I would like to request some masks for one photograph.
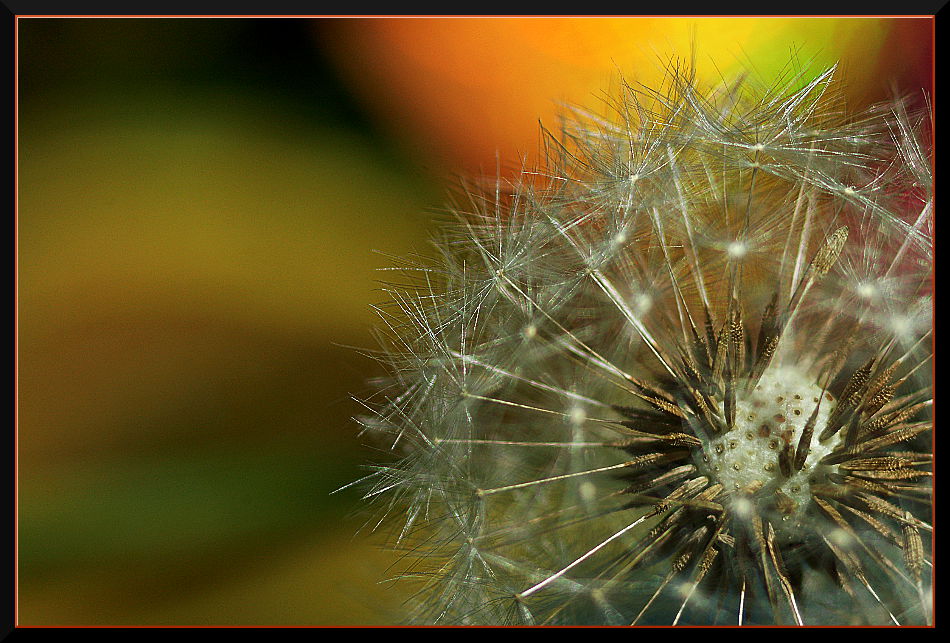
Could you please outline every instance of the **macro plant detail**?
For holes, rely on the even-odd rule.
[[[462,184],[432,245],[435,256],[399,259],[386,286],[377,358],[389,367],[358,420],[375,442],[394,452],[359,483],[406,556],[402,580],[417,587],[411,621],[429,623],[554,624],[923,624],[931,622],[932,191],[928,119],[897,99],[856,115],[846,111],[832,68],[816,76],[798,72],[767,88],[745,78],[703,88],[687,70],[671,66],[662,88],[624,85],[602,115],[574,108],[556,134],[543,130],[544,162],[512,179]]]

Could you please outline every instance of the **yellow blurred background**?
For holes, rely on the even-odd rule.
[[[354,535],[365,517],[354,514],[358,492],[329,493],[356,478],[374,454],[361,446],[349,417],[359,410],[351,399],[380,368],[347,346],[371,346],[372,304],[382,299],[375,282],[389,255],[425,249],[427,208],[440,205],[445,178],[475,168],[494,169],[496,149],[503,165],[534,149],[539,116],[548,124],[558,99],[586,102],[619,70],[649,80],[657,67],[633,56],[630,43],[688,56],[690,47],[724,57],[763,61],[765,75],[794,48],[871,64],[889,50],[888,63],[862,75],[855,102],[880,97],[888,78],[911,90],[930,79],[930,21],[786,25],[763,40],[763,24],[717,22],[710,50],[684,20],[611,22],[474,20],[128,19],[33,19],[18,20],[19,91],[18,620],[21,625],[86,624],[378,624],[400,622],[401,590],[379,582],[395,558],[370,537]]]

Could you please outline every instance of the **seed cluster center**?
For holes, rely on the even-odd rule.
[[[775,367],[767,370],[753,389],[738,397],[736,405],[736,418],[733,430],[704,444],[704,467],[729,490],[738,490],[760,482],[766,493],[778,489],[796,504],[792,515],[800,513],[810,497],[810,482],[818,473],[816,464],[840,443],[839,435],[822,443],[817,440],[835,404],[834,398],[818,386],[811,377],[793,367]],[[804,428],[817,405],[818,411],[816,426],[809,453],[802,469],[785,478],[780,469],[779,454],[787,443],[796,450]]]

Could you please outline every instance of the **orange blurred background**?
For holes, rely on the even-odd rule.
[[[746,73],[768,85],[790,72],[790,60],[813,73],[837,63],[839,77],[847,80],[847,95],[853,108],[890,97],[893,90],[916,92],[922,87],[932,93],[933,21],[926,18],[662,18],[587,18],[440,18],[368,19],[321,23],[324,44],[358,95],[393,134],[440,166],[495,173],[497,155],[515,169],[523,156],[536,161],[539,119],[551,129],[564,102],[602,110],[604,91],[617,88],[619,73],[629,82],[658,87],[670,59],[692,60],[699,82],[708,83]]]
[[[359,407],[348,398],[380,369],[348,346],[370,346],[377,273],[391,255],[426,249],[427,208],[440,205],[444,180],[459,172],[508,166],[537,149],[538,118],[553,126],[558,99],[595,106],[621,70],[629,81],[652,82],[664,56],[695,54],[703,75],[750,63],[764,79],[781,70],[792,52],[821,64],[841,58],[855,105],[886,96],[890,83],[915,92],[932,78],[930,20],[722,19],[415,19],[19,19],[19,194],[18,607],[20,624],[367,624],[399,622],[402,590],[378,583],[395,557],[365,535],[354,536],[366,516],[354,515],[358,492],[329,493],[357,477],[374,454],[361,448],[349,418]]]

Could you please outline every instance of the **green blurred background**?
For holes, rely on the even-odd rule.
[[[19,32],[19,624],[335,624],[397,622],[398,595],[377,583],[392,558],[355,534],[363,519],[349,516],[359,494],[329,492],[358,477],[367,457],[348,418],[358,410],[348,397],[379,369],[345,345],[370,346],[377,272],[388,260],[371,251],[402,254],[425,243],[425,207],[440,202],[441,192],[424,169],[372,129],[325,61],[311,22],[301,20],[227,19],[178,20],[20,19]]]
[[[883,98],[891,83],[917,94],[932,76],[932,22],[927,19],[704,21],[681,19],[540,20],[62,19],[27,18],[18,20],[19,101],[18,620],[20,625],[159,624],[383,624],[400,622],[404,589],[378,583],[396,559],[368,535],[353,536],[367,516],[354,515],[358,491],[330,492],[357,478],[373,453],[361,446],[349,417],[360,410],[350,399],[380,367],[346,346],[373,346],[371,303],[381,301],[375,269],[392,263],[372,250],[398,255],[425,248],[429,208],[443,201],[445,181],[458,171],[493,167],[500,148],[503,171],[518,167],[513,151],[533,151],[539,114],[550,127],[556,98],[601,106],[598,91],[616,76],[615,61],[648,82],[660,68],[634,52],[688,52],[698,32],[698,50],[735,64],[749,57],[774,72],[787,65],[789,51],[820,52],[822,65],[841,58],[858,100]]]

